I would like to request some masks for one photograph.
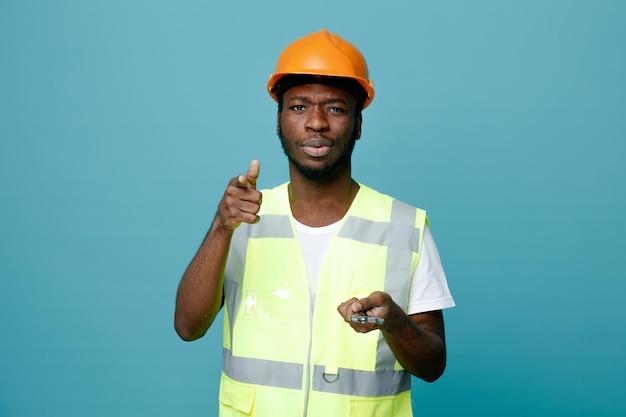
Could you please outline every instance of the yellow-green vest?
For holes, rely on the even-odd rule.
[[[385,291],[406,311],[411,278],[419,260],[424,227],[427,221],[425,212],[361,185],[352,205],[332,238],[320,268],[314,307],[310,305],[309,281],[288,200],[287,183],[270,190],[264,190],[260,221],[255,225],[243,224],[233,234],[224,280],[225,299],[223,368],[219,397],[220,416],[288,417],[293,416],[324,417],[411,416],[411,376],[397,361],[378,330],[363,334],[355,332],[337,312],[337,305],[353,297],[362,298],[374,291]]]

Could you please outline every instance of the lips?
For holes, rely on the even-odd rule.
[[[333,145],[332,141],[326,139],[320,138],[313,138],[306,141],[302,144],[302,149],[307,155],[315,158],[319,158],[329,154]]]

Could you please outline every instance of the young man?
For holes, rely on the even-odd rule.
[[[430,382],[436,380],[445,370],[446,352],[442,309],[454,305],[424,211],[377,192],[353,180],[351,173],[351,153],[361,133],[361,110],[369,106],[374,94],[365,59],[353,45],[324,29],[294,42],[283,51],[267,87],[270,94],[278,103],[277,132],[289,162],[290,181],[271,190],[257,191],[256,185],[260,170],[259,161],[252,161],[246,173],[233,178],[227,186],[209,232],[181,280],[176,302],[175,329],[185,341],[202,337],[225,304],[223,370],[220,388],[220,416],[412,416],[410,392],[411,374]]]

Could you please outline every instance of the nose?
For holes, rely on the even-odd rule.
[[[326,114],[322,108],[313,107],[309,113],[308,117],[306,121],[306,129],[309,131],[319,132],[328,130],[329,126]]]

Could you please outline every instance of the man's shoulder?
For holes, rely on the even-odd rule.
[[[381,204],[397,204],[395,205],[410,207],[421,211],[425,211],[425,210],[413,204],[408,203],[400,199],[370,187],[364,184],[359,183],[360,188],[360,192],[373,204],[376,200]]]

